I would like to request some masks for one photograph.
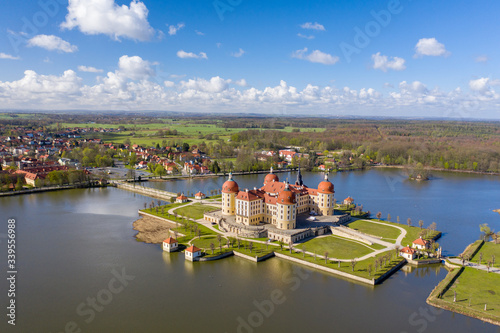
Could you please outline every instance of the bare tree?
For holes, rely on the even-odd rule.
[[[253,242],[249,242],[248,246],[249,244],[249,249],[252,254],[253,244]]]
[[[305,258],[306,250],[306,246],[304,245],[302,245],[303,258]]]
[[[478,264],[480,265],[482,261],[483,257],[483,253],[481,252],[479,253]]]
[[[289,245],[290,255],[292,253],[293,247],[293,243],[291,239],[288,244]]]
[[[381,219],[382,215],[383,214],[379,211],[376,215],[377,219]]]
[[[214,253],[215,246],[214,243],[210,243],[210,247],[212,251],[212,256]]]
[[[400,218],[401,217],[397,216],[397,221],[398,225],[400,222]]]
[[[220,252],[222,252],[222,236],[219,234],[218,233],[217,238],[219,245]]]
[[[387,221],[389,221],[390,223],[391,218],[391,214],[388,214],[387,217]]]
[[[237,238],[237,244],[239,250],[240,248],[241,241],[240,238]]]
[[[410,227],[412,223],[411,220],[411,218],[408,218],[407,221],[407,225]]]
[[[368,264],[367,269],[369,276],[370,277],[371,277],[372,269],[372,264]]]
[[[424,221],[423,220],[419,220],[419,221],[418,223],[420,228],[421,230],[424,224]]]
[[[357,260],[356,259],[352,259],[350,263],[352,268],[353,273],[354,271],[354,269],[357,263]]]
[[[490,269],[492,266],[492,262],[490,261],[488,261],[487,266],[487,271],[489,274]]]
[[[324,252],[325,264],[329,263],[328,262],[328,258],[329,252],[327,251]]]

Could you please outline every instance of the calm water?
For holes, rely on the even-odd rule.
[[[329,332],[333,331],[400,332],[500,332],[496,326],[450,312],[435,311],[425,303],[425,299],[437,283],[446,275],[446,271],[438,266],[398,272],[383,284],[375,288],[361,285],[276,259],[257,264],[234,257],[211,263],[190,263],[185,261],[182,254],[163,254],[159,246],[135,242],[131,224],[137,217],[137,209],[151,199],[125,191],[109,188],[64,191],[17,197],[0,198],[1,233],[5,234],[7,217],[17,219],[18,261],[17,327],[11,328],[2,318],[0,332],[63,332],[74,323],[83,332],[285,332]],[[482,176],[438,175],[438,179],[425,183],[395,181],[391,188],[391,177],[398,180],[398,172],[373,170],[367,172],[343,173],[332,176],[338,199],[351,195],[367,209],[400,216],[403,221],[410,216],[415,222],[422,218],[427,224],[435,221],[446,234],[440,242],[449,252],[456,253],[479,236],[478,223],[487,222],[499,231],[499,214],[490,212],[500,203],[499,178]],[[224,179],[149,183],[176,192],[182,185],[194,191],[216,188]],[[235,178],[242,187],[261,183],[264,175]],[[304,181],[312,187],[322,179],[320,174],[304,174]],[[0,285],[0,307],[5,309],[7,284],[3,281]],[[113,276],[124,269],[129,278],[124,288]],[[6,238],[0,238],[0,257],[6,258]],[[85,303],[97,297],[104,305],[97,304],[95,310]],[[4,268],[0,275],[5,282],[6,274]]]

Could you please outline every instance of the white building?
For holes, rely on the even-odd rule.
[[[201,249],[200,249],[193,245],[192,245],[186,249],[185,252],[185,259],[190,261],[194,261],[197,258],[201,256]]]
[[[170,237],[163,241],[163,251],[169,252],[173,252],[178,250],[178,244],[177,240],[171,237]]]

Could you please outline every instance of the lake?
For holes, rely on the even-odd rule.
[[[0,231],[0,256],[6,259],[6,219],[15,218],[17,222],[17,324],[14,328],[6,323],[5,316],[0,325],[0,332],[281,332],[329,332],[333,331],[402,332],[500,332],[500,328],[465,316],[435,309],[424,302],[428,294],[446,274],[446,270],[438,266],[399,271],[381,285],[374,287],[362,285],[274,258],[258,264],[233,257],[219,261],[202,263],[186,262],[182,253],[166,254],[161,251],[160,245],[143,244],[135,240],[131,224],[138,216],[137,212],[150,198],[114,188],[73,190],[0,198],[0,215],[3,221]],[[349,195],[373,213],[381,211],[385,218],[389,212],[394,220],[399,215],[404,224],[409,216],[415,226],[421,218],[427,225],[434,221],[445,234],[439,241],[446,253],[459,254],[467,244],[479,238],[479,223],[488,223],[493,228],[500,230],[500,215],[491,211],[500,205],[500,182],[498,177],[435,172],[433,180],[419,183],[406,180],[397,170],[377,169],[365,171],[332,174],[329,179],[334,183],[337,199],[342,200]],[[224,183],[223,177],[163,182],[151,182],[144,185],[175,191],[208,192]],[[265,175],[234,176],[241,188],[260,186]],[[303,173],[304,183],[314,188],[322,180],[323,174]],[[1,282],[0,305],[4,310],[7,305],[7,283]],[[295,180],[295,173],[280,174],[280,179]],[[5,268],[1,274],[3,282],[7,277]]]

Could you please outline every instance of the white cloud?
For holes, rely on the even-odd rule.
[[[489,88],[489,83],[488,85],[489,78],[478,78],[480,79],[472,80],[469,82],[469,86],[471,90],[476,91],[482,92],[488,90]]]
[[[176,84],[172,81],[164,81],[164,85],[169,88],[176,86],[174,85]]]
[[[205,52],[201,52],[198,54],[197,54],[190,52],[186,52],[182,50],[180,50],[177,52],[177,56],[180,58],[184,59],[188,58],[199,59],[208,59],[208,58]]]
[[[34,46],[43,48],[47,50],[51,51],[55,50],[67,53],[72,53],[78,50],[77,46],[72,45],[64,40],[57,36],[51,35],[45,35],[41,34],[43,35],[38,35],[28,40],[28,47],[34,47]]]
[[[68,9],[65,22],[60,25],[64,29],[69,29],[78,28],[82,33],[91,35],[104,34],[109,36],[117,40],[121,37],[142,41],[149,40],[154,34],[154,30],[150,25],[147,19],[148,15],[148,10],[143,2],[136,0],[132,0],[130,6],[124,5],[119,6],[112,0],[69,0]]]
[[[415,47],[415,57],[430,56],[447,56],[451,53],[447,51],[444,44],[440,43],[434,38],[423,38],[418,41]]]
[[[185,27],[185,24],[181,22],[176,25],[170,25],[169,28],[168,34],[172,36],[172,35],[176,35],[179,30]]]
[[[477,56],[475,59],[476,62],[481,63],[487,63],[489,59],[488,56],[484,55],[480,55],[482,56]]]
[[[146,79],[150,77],[155,75],[154,71],[151,67],[152,63],[148,61],[144,60],[138,56],[134,56],[130,57],[127,55],[123,55],[125,56],[120,57],[118,65],[119,69],[117,73],[125,77],[133,80],[137,80]]]
[[[203,36],[206,34],[200,31],[196,30],[195,30],[195,33],[198,35]]]
[[[307,22],[299,26],[304,29],[309,29],[321,31],[325,31],[326,30],[323,25],[320,24],[316,22],[315,23],[309,22]]]
[[[327,65],[332,65],[336,63],[340,60],[338,56],[333,56],[329,54],[322,52],[318,50],[315,50],[308,54],[307,55],[308,48],[303,48],[305,49],[295,51],[292,53],[292,57],[295,58],[315,63],[319,63]]]
[[[301,38],[308,39],[310,40],[315,38],[315,36],[313,35],[306,35],[299,33],[296,35]]]
[[[85,66],[81,65],[82,66],[78,66],[78,70],[82,72],[99,73],[103,72],[103,70],[102,69],[98,69],[94,67],[89,66]]]
[[[170,77],[175,79],[182,78],[183,78],[187,75],[185,74],[171,74]]]
[[[406,69],[405,63],[405,59],[397,57],[393,57],[390,60],[387,56],[383,55],[381,55],[379,51],[378,53],[372,55],[372,59],[374,63],[373,66],[374,69],[379,69],[385,72],[389,69],[400,71]]]
[[[242,56],[246,53],[243,49],[239,48],[239,51],[237,52],[235,52],[231,54],[233,57],[237,57],[238,58]]]
[[[8,54],[2,53],[0,53],[0,59],[7,59],[14,60],[18,60],[21,58],[19,57],[13,56]]]
[[[179,86],[183,89],[193,90],[212,93],[219,93],[227,89],[229,84],[233,81],[223,79],[218,76],[217,77],[213,77],[209,80],[201,79],[199,78],[195,79],[191,79],[187,81],[181,81]]]
[[[234,83],[239,86],[244,87],[248,86],[247,85],[247,83],[245,79],[241,79],[234,82]]]

